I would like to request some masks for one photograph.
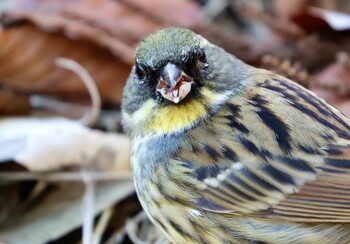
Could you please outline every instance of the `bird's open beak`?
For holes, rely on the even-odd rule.
[[[187,96],[191,89],[191,85],[193,82],[193,78],[189,76],[175,65],[169,62],[163,69],[159,81],[157,85],[156,90],[161,93],[163,97],[175,103],[179,103],[182,100]]]

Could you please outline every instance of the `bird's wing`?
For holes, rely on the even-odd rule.
[[[230,100],[228,104],[207,122],[188,133],[188,138],[184,141],[182,150],[178,156],[186,160],[193,169],[198,180],[197,199],[198,206],[209,211],[227,213],[259,214],[269,218],[287,219],[292,221],[311,222],[350,222],[350,121],[339,112],[315,96],[310,92],[294,83],[273,76],[252,89],[244,91]]]

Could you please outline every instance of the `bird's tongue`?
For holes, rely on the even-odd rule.
[[[162,86],[157,86],[157,91],[160,92],[163,97],[175,103],[178,103],[186,97],[191,90],[191,84],[194,82],[192,81],[181,81],[173,88]]]

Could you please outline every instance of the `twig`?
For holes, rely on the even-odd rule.
[[[83,199],[83,215],[82,236],[82,243],[85,244],[91,244],[92,242],[92,237],[94,221],[94,207],[95,187],[95,183],[91,177],[89,171],[83,170],[81,172],[81,176],[84,182],[85,186],[85,191]]]
[[[103,211],[101,216],[96,226],[93,237],[92,242],[92,244],[97,244],[101,243],[101,240],[104,232],[113,213],[113,207],[109,207]]]
[[[98,117],[100,113],[101,103],[101,98],[95,82],[86,69],[81,65],[77,62],[71,59],[65,58],[60,57],[55,60],[55,64],[60,67],[70,70],[79,76],[82,81],[85,85],[86,86],[91,98],[92,103],[92,107],[90,112],[84,115],[80,120],[83,124],[87,126],[91,126],[96,122]]]
[[[146,213],[143,211],[142,211],[135,217],[126,221],[126,231],[131,241],[136,244],[147,244],[147,243],[139,239],[137,235],[138,229],[137,231],[138,227],[137,226],[140,221],[146,218]]]
[[[0,181],[16,181],[33,180],[37,180],[53,182],[70,181],[83,181],[80,172],[5,172],[0,172]],[[128,180],[132,178],[132,173],[128,171],[123,172],[119,171],[120,172],[90,172],[90,176],[92,180],[97,181],[102,181],[123,180]]]
[[[48,96],[42,95],[31,95],[29,99],[32,107],[41,111],[49,112],[50,114],[54,113],[56,116],[56,114],[71,118],[75,118],[80,114],[84,113],[88,113],[89,110],[91,110],[91,105],[89,106],[81,105],[76,103],[68,102],[56,99]]]

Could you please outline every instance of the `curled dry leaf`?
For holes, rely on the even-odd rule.
[[[64,167],[77,166],[87,166],[90,168],[98,170],[110,170],[129,171],[130,145],[130,141],[128,137],[119,134],[105,133],[99,131],[88,129],[77,122],[61,118],[43,119],[33,119],[4,119],[0,121],[0,161],[8,160],[12,159],[32,171],[44,171],[60,169]]]
[[[303,29],[308,32],[334,32],[345,31],[350,30],[350,15],[343,13],[323,9],[314,7],[309,7],[304,4],[299,7],[298,10],[290,14],[290,18]]]

